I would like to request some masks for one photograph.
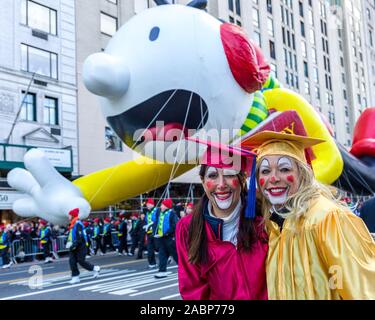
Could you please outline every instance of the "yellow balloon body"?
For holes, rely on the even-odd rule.
[[[327,141],[318,145],[317,145],[312,148],[316,158],[312,162],[313,170],[318,181],[325,184],[331,184],[338,179],[342,172],[344,164],[339,150],[333,138],[315,110],[303,97],[287,89],[278,88],[280,89],[268,90],[264,92],[267,106],[269,110],[274,109],[280,112],[290,110],[295,110],[301,118],[308,135],[309,136],[323,139]]]
[[[123,163],[116,166],[99,171],[77,179],[73,182],[81,191],[85,199],[88,200],[93,210],[101,209],[109,205],[114,204],[153,190],[167,183],[172,179],[186,172],[196,166],[187,164],[179,165],[174,165],[160,162],[141,156],[135,160]],[[172,169],[174,174],[171,175]]]

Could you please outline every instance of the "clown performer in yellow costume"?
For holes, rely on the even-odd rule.
[[[291,134],[263,131],[244,140],[243,146],[250,147],[257,152],[257,182],[261,192],[262,208],[269,237],[269,248],[266,265],[267,282],[269,299],[375,299],[375,243],[363,221],[335,199],[332,187],[327,187],[317,181],[305,155],[305,150],[324,141],[318,139]]]

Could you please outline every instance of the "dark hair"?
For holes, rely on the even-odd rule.
[[[204,208],[208,201],[208,197],[205,193],[194,208],[191,221],[188,232],[188,244],[189,248],[188,253],[189,262],[193,264],[203,264],[208,261],[207,242],[207,237],[205,229]],[[249,219],[246,219],[244,215],[247,201],[247,189],[245,175],[242,172],[237,175],[241,184],[241,199],[242,205],[240,211],[240,216],[239,229],[237,237],[238,246],[239,250],[251,250],[253,245],[258,239],[256,231],[254,227],[253,220]],[[199,174],[203,182],[203,180],[207,169],[207,165],[202,165]]]

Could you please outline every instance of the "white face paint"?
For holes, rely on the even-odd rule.
[[[268,160],[267,159],[263,159],[260,166],[260,171],[264,170],[268,170],[266,169],[270,170],[270,165]]]
[[[287,199],[288,195],[289,187],[286,192],[279,196],[275,196],[270,194],[266,189],[265,192],[267,194],[270,201],[272,205],[281,205],[285,203]],[[279,170],[281,170],[285,168],[290,169],[292,169],[293,168],[292,163],[290,159],[285,157],[281,157],[278,161],[278,166]]]
[[[294,168],[293,167],[292,163],[290,159],[286,157],[281,157],[278,161],[278,165],[280,169],[286,168],[290,169]]]
[[[208,167],[204,179],[204,185],[206,193],[213,204],[219,209],[224,211],[229,209],[233,207],[234,202],[238,201],[239,197],[240,187],[237,176],[238,172],[237,170],[229,169],[220,169],[213,167]]]
[[[264,190],[264,193],[266,197],[268,197],[269,200],[272,205],[281,205],[285,203],[287,199],[288,191],[288,190],[280,196],[276,196],[272,195],[267,191],[269,190]]]
[[[286,187],[286,190],[282,192],[282,189],[280,189],[280,195],[275,194],[271,194],[267,189],[263,188],[262,189],[263,194],[267,197],[272,205],[282,205],[286,202],[288,197],[289,187]],[[290,159],[286,157],[282,157],[278,160],[277,165],[277,169],[278,171],[282,171],[283,169],[287,169],[291,170],[293,167],[292,163]],[[267,159],[263,159],[260,166],[260,171],[266,173],[271,173],[271,167],[270,163]],[[279,190],[274,190],[277,191]]]

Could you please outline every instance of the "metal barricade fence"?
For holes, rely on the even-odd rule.
[[[43,254],[42,248],[40,244],[40,239],[36,238],[29,240],[15,240],[12,242],[10,256],[11,260],[15,263],[17,263],[17,258],[21,259],[21,260],[27,257],[34,257],[38,255]]]
[[[35,256],[43,254],[42,246],[40,244],[40,239],[38,238],[28,240],[14,240],[11,245],[10,258],[14,263],[17,263],[17,258],[22,260],[27,257],[31,257],[35,258]],[[51,246],[50,250],[53,255],[58,258],[58,253],[65,253],[70,251],[66,247],[67,240],[68,236],[64,235],[56,238],[52,239]],[[115,247],[119,247],[118,231],[113,231],[115,232],[111,232],[112,242]],[[91,249],[95,249],[96,244],[95,240],[91,239]]]
[[[53,252],[57,253],[56,254],[64,252],[69,252],[69,249],[66,248],[67,238],[69,237],[65,236],[58,236],[54,239],[53,240]]]

